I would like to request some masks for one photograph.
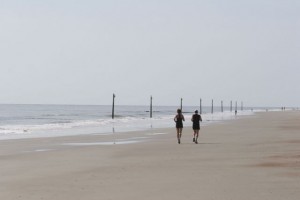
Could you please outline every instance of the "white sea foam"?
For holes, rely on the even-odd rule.
[[[108,145],[123,144],[131,144],[140,142],[141,141],[131,140],[133,141],[127,140],[126,141],[122,141],[110,142],[100,142],[84,143],[64,143],[61,145],[74,146],[91,146],[104,145]]]
[[[42,152],[53,151],[56,149],[35,149],[37,150],[27,151],[21,151],[24,153],[29,153],[38,152]]]
[[[148,135],[164,135],[169,133],[147,133],[149,134],[145,134]]]

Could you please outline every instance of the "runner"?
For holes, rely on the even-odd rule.
[[[200,120],[202,123],[202,120],[201,115],[198,114],[198,110],[196,110],[194,115],[193,115],[191,120],[193,123],[194,136],[193,141],[194,142],[197,144],[198,144],[198,140],[197,142],[198,139],[200,127]]]
[[[176,121],[176,126],[177,134],[178,144],[180,144],[180,141],[182,133],[183,125],[183,121],[185,121],[184,116],[182,114],[181,109],[177,109],[177,114],[174,118],[175,123]]]

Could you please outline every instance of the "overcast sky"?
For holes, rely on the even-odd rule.
[[[116,93],[116,104],[128,105],[148,105],[150,96],[153,95],[154,105],[178,105],[182,96],[185,105],[198,105],[201,96],[204,104],[210,105],[211,99],[229,104],[230,100],[244,102],[245,106],[300,106],[300,0],[148,0],[25,0],[0,0],[0,103],[49,104],[111,104],[112,94]]]

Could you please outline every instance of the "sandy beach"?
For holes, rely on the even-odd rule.
[[[192,130],[189,126],[183,129],[182,144],[177,144],[175,129],[161,129],[104,135],[99,134],[80,136],[14,140],[0,141],[0,199],[11,200],[81,200],[118,199],[122,200],[143,199],[165,199],[180,200],[184,199],[227,200],[300,200],[300,111],[287,111],[285,112],[265,112],[241,118],[207,126],[201,128],[198,144],[192,143]]]

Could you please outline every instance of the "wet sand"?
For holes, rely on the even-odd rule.
[[[192,130],[188,126],[183,129],[182,144],[177,144],[175,129],[162,129],[103,135],[92,135],[65,137],[13,140],[0,141],[0,199],[11,200],[63,200],[70,199],[74,200],[125,199],[165,199],[180,200],[184,199],[227,200],[299,200],[300,193],[300,112],[294,111],[284,112],[267,112],[207,126],[201,128],[198,144],[192,143]]]

